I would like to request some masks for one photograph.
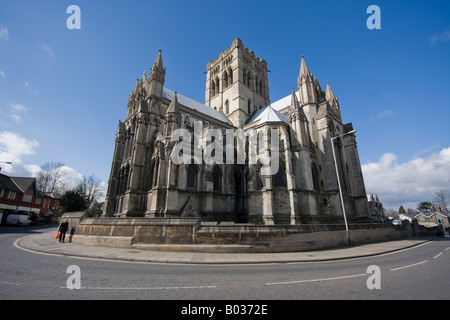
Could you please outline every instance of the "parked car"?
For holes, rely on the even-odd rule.
[[[396,226],[401,226],[402,225],[402,221],[400,220],[394,220],[393,219],[392,224]]]
[[[6,223],[9,225],[30,225],[31,221],[31,218],[27,215],[25,214],[11,213],[7,216],[6,220],[7,219]],[[3,213],[1,213],[0,216],[0,222],[3,217]]]

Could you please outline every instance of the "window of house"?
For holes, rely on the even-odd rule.
[[[15,200],[16,196],[16,192],[12,191],[9,191],[8,196],[7,198],[11,200]]]

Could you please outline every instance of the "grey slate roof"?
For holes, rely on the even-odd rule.
[[[178,103],[184,106],[195,110],[208,116],[223,122],[230,124],[230,122],[226,116],[222,113],[207,106],[201,103],[187,97],[177,92],[177,97]],[[163,97],[171,101],[176,93],[172,90],[164,87],[163,90]]]

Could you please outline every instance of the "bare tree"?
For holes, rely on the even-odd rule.
[[[439,205],[441,208],[441,210],[443,210],[447,208],[448,200],[448,196],[443,192],[445,191],[440,190],[440,191],[435,193],[435,203]]]
[[[63,179],[65,174],[64,167],[64,163],[58,162],[47,162],[41,166],[41,169],[36,179],[38,189],[45,192],[55,192],[62,193],[67,190],[67,186],[65,180]]]
[[[88,208],[100,198],[104,194],[102,189],[103,185],[101,180],[93,175],[89,176],[90,177],[83,176],[83,180],[79,182],[77,186],[75,187],[74,191],[80,194],[85,198],[86,208]]]

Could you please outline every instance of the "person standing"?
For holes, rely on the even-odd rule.
[[[62,222],[59,228],[60,235],[59,238],[59,242],[63,242],[64,244],[65,236],[65,235],[68,230],[69,224],[68,219],[67,218],[64,222]]]

